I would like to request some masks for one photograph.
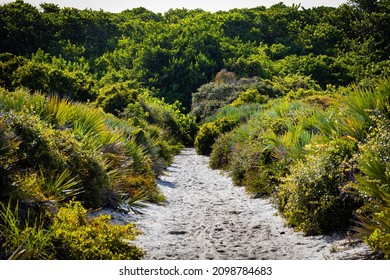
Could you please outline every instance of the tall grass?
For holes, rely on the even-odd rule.
[[[44,259],[49,258],[48,252],[48,248],[50,248],[50,233],[42,227],[43,226],[38,217],[32,224],[28,216],[24,225],[19,218],[19,206],[18,202],[14,207],[9,200],[8,204],[4,204],[0,202],[0,234],[1,232],[0,240],[2,240],[1,249],[8,254],[8,259]]]
[[[1,110],[7,111],[12,110],[20,111],[25,108],[30,108],[30,106],[25,106],[25,102],[27,95],[28,97],[28,92],[27,92],[23,90],[19,90],[12,93],[9,92],[2,88],[1,90],[0,88],[0,98],[1,104],[0,106]]]

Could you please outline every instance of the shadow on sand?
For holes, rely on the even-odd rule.
[[[157,182],[157,184],[163,187],[175,188],[176,186],[175,184],[169,181],[164,180],[160,179],[158,179]]]

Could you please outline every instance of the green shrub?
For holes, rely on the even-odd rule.
[[[139,91],[133,89],[129,89],[128,83],[118,83],[116,84],[107,86],[100,90],[100,93],[97,102],[103,109],[105,112],[113,114],[119,116],[125,109],[128,105],[136,102],[138,97]]]
[[[251,195],[255,197],[264,196],[268,196],[273,193],[275,188],[280,182],[281,172],[279,172],[279,167],[277,163],[267,164],[264,163],[263,160],[258,160],[258,163],[252,162],[252,165],[246,170],[243,182],[244,182],[246,192]]]
[[[102,103],[102,107],[105,112],[110,113],[117,116],[121,113],[122,113],[125,108],[131,103],[134,102],[133,96],[131,94],[127,93],[117,93],[115,94],[109,95]]]
[[[12,75],[12,88],[20,87],[24,87],[34,91],[41,91],[50,94],[56,93],[62,97],[70,98],[75,100],[84,101],[92,100],[96,98],[94,87],[95,81],[83,71],[71,71],[64,69],[60,69],[50,64],[34,60],[30,60],[15,70]]]
[[[280,89],[276,88],[275,84],[268,80],[265,80],[258,77],[254,77],[252,78],[243,78],[234,82],[224,83],[217,83],[215,82],[203,85],[192,96],[192,109],[191,114],[195,116],[198,121],[203,121],[209,117],[217,113],[220,109],[236,100],[241,93],[248,91],[249,94],[243,94],[243,98],[250,102],[253,94],[255,91],[261,93],[260,97],[255,96],[254,100],[263,101],[269,97],[273,98],[284,94]]]
[[[159,157],[163,159],[165,163],[166,166],[168,166],[172,163],[174,156],[179,154],[182,147],[180,144],[173,145],[168,142],[164,140],[157,140],[156,143],[159,153]]]
[[[205,122],[212,122],[224,117],[231,119],[238,120],[243,123],[247,122],[253,114],[260,111],[261,109],[261,105],[259,104],[255,104],[251,103],[253,104],[245,104],[237,107],[231,105],[227,105],[223,107],[214,115],[205,119]]]
[[[338,99],[336,95],[320,95],[315,93],[315,94],[307,96],[302,99],[304,102],[309,104],[313,106],[318,106],[323,109],[326,109],[330,107],[336,106],[337,104]]]
[[[239,125],[229,132],[221,135],[216,141],[216,142],[212,147],[212,152],[210,156],[210,163],[212,166],[212,168],[220,168],[228,170],[230,166],[231,162],[236,154],[235,151],[240,151],[245,143],[250,141],[253,136],[257,134],[257,132],[255,128],[257,124],[252,118],[249,122]]]
[[[39,186],[43,186],[37,176],[40,170],[44,171],[45,176],[50,177],[55,173],[60,174],[66,170],[70,171],[71,177],[77,177],[78,182],[77,187],[83,190],[78,196],[85,204],[85,206],[97,208],[103,206],[105,202],[105,196],[109,183],[103,159],[95,152],[85,149],[69,130],[55,130],[49,127],[36,116],[26,114],[22,112],[11,112],[4,114],[7,122],[21,142],[17,154],[19,159],[18,166],[31,171],[23,174],[13,173],[15,183],[16,183],[12,191],[15,195],[23,195],[30,199],[37,195],[36,199],[44,198],[38,194]],[[30,190],[31,192],[25,193]]]
[[[100,208],[106,204],[106,200],[107,192],[110,188],[110,183],[106,168],[103,161],[99,156],[83,150],[82,150],[70,155],[68,164],[69,166],[69,170],[72,172],[72,176],[76,177],[79,182],[78,186],[82,189],[81,193],[77,195],[78,199],[83,202],[83,206],[90,208]]]
[[[24,168],[32,168],[40,165],[49,167],[53,169],[60,169],[64,168],[64,161],[61,156],[57,151],[57,147],[52,145],[52,137],[54,130],[50,129],[45,123],[41,121],[39,117],[23,112],[17,112],[11,111],[3,115],[8,125],[12,130],[15,135],[19,138],[21,142],[18,149],[19,167]]]
[[[135,118],[144,119],[149,124],[156,125],[165,130],[168,135],[167,139],[171,139],[185,145],[192,145],[197,131],[197,126],[195,122],[195,118],[192,116],[183,114],[181,111],[181,104],[177,102],[173,104],[167,104],[165,101],[152,96],[146,91],[138,96],[138,101],[133,104],[129,104],[122,115],[124,118]]]
[[[219,129],[215,123],[207,123],[203,125],[202,125],[195,139],[195,144],[194,142],[195,148],[197,153],[203,155],[209,155],[211,152],[212,146],[215,141],[220,134],[220,130]]]
[[[274,75],[273,80],[276,84],[276,86],[281,88],[282,90],[286,92],[293,93],[300,90],[312,90],[319,91],[322,89],[321,88],[313,78],[309,76],[300,75],[295,73],[295,74],[288,75],[284,76],[275,76]]]
[[[1,196],[19,199],[38,201],[55,197],[60,200],[64,199],[63,194],[67,193],[67,199],[75,195],[85,207],[98,208],[107,205],[117,208],[121,202],[121,182],[140,176],[145,176],[144,184],[131,184],[140,188],[139,191],[146,191],[146,200],[160,202],[163,198],[155,187],[155,178],[180,150],[181,144],[170,137],[170,133],[156,125],[151,125],[141,119],[136,126],[133,122],[108,115],[102,111],[83,104],[62,100],[57,97],[47,97],[37,94],[29,95],[27,91],[8,92],[3,90],[0,94],[0,100],[4,102],[4,112],[1,117],[1,137],[5,139],[3,144],[9,146],[11,137],[16,141],[17,147],[4,149],[0,152],[0,158],[6,168],[1,170],[2,184]],[[190,121],[181,118],[181,113],[174,111],[172,106],[165,111],[170,113],[179,126],[191,126]],[[59,183],[62,174],[67,174],[65,182],[72,178],[77,182],[71,189],[62,189],[63,185]],[[164,103],[155,105],[164,112]],[[17,168],[11,171],[12,163],[17,161]]]
[[[240,106],[245,104],[256,103],[262,104],[266,102],[268,100],[268,96],[263,95],[259,93],[257,89],[249,89],[239,94],[237,99],[230,104],[233,106]]]
[[[271,154],[265,148],[264,143],[256,140],[252,140],[247,142],[242,142],[236,143],[230,157],[231,158],[229,166],[229,170],[234,184],[245,186],[246,192],[254,196],[264,195],[268,195],[272,193],[278,181],[278,163],[271,160]]]
[[[358,182],[352,185],[355,190],[364,198],[365,204],[360,211],[359,215],[360,223],[356,230],[361,233],[365,241],[375,250],[380,250],[385,254],[385,258],[390,258],[390,157],[390,146],[389,142],[390,136],[390,126],[387,119],[384,121],[379,121],[379,125],[368,142],[361,147],[361,153],[357,159],[357,166],[362,174],[355,176]]]
[[[77,202],[71,202],[65,207],[61,208],[53,221],[52,230],[52,240],[55,250],[54,254],[57,259],[74,260],[72,259],[85,260],[107,260],[118,259],[126,260],[141,259],[144,254],[141,250],[131,243],[135,238],[138,233],[135,229],[135,224],[121,225],[115,225],[109,222],[110,217],[106,215],[88,219],[86,210]]]
[[[196,117],[198,121],[206,118],[216,113],[219,109],[235,100],[238,94],[242,90],[241,88],[230,83],[210,83],[200,87],[192,96],[192,107],[191,113]]]
[[[215,121],[216,126],[217,126],[222,133],[224,133],[230,131],[240,123],[239,120],[231,119],[227,117],[223,118],[221,118]]]
[[[121,176],[117,183],[115,187],[116,190],[125,195],[125,201],[132,198],[137,197],[141,200],[150,202],[155,203],[160,203],[165,201],[165,197],[161,194],[157,187],[156,181],[154,177],[149,177],[145,175],[128,175],[126,176]]]
[[[272,193],[275,187],[287,172],[287,166],[294,161],[304,157],[304,147],[312,140],[313,126],[310,117],[313,110],[310,106],[301,102],[289,102],[287,98],[283,98],[285,99],[272,101],[268,109],[263,108],[252,115],[251,119],[247,123],[243,124],[229,133],[218,138],[211,154],[210,165],[214,168],[220,168],[229,169],[234,183],[238,185],[244,185],[247,192],[254,195],[267,194]]]
[[[351,180],[348,161],[356,150],[357,146],[355,142],[347,140],[338,139],[324,144],[312,144],[308,147],[309,153],[304,160],[299,160],[289,168],[291,173],[285,177],[283,184],[279,187],[276,195],[276,199],[279,209],[289,225],[293,226],[307,234],[322,234],[340,230],[344,230],[349,227],[353,212],[356,206],[352,198],[349,198],[342,187]]]
[[[248,172],[258,166],[261,160],[262,152],[264,148],[258,143],[252,141],[245,143],[237,143],[234,150],[232,155],[232,159],[229,167],[230,169],[230,173],[232,177],[233,181],[236,185],[245,185],[245,179]]]
[[[5,121],[1,115],[0,118],[0,183],[0,200],[3,199],[7,192],[6,188],[10,183],[10,176],[17,165],[18,159],[17,152],[20,142],[17,137],[13,132],[7,125]]]
[[[328,84],[337,85],[346,85],[352,82],[352,79],[346,66],[334,57],[325,55],[315,55],[313,53],[304,56],[290,55],[278,61],[275,66],[277,72],[282,75],[294,75],[297,73],[302,76],[309,76],[319,84],[324,89]]]
[[[386,117],[390,117],[390,78],[375,80],[372,86],[362,87],[353,86],[348,93],[345,103],[347,104],[348,111],[347,112],[340,121],[339,128],[342,135],[346,135],[354,138],[360,141],[364,141],[366,138],[369,130],[376,125],[374,120],[375,116]]]
[[[18,68],[13,72],[12,77],[13,82],[12,83],[13,87],[18,87],[22,86],[28,88],[33,91],[40,90],[48,92],[49,88],[48,82],[49,78],[48,72],[49,73],[51,69],[48,65],[34,62],[32,61],[27,61],[26,63]]]
[[[13,54],[4,52],[0,54],[0,86],[3,86],[8,89],[13,89],[13,74],[16,70],[28,62],[26,58],[21,56],[17,56]]]
[[[136,144],[144,149],[149,157],[155,162],[158,158],[158,148],[149,136],[148,132],[143,129],[139,128],[135,128],[132,132],[130,136]]]
[[[239,120],[235,120],[223,117],[214,122],[208,123],[202,125],[196,137],[195,142],[195,148],[198,154],[206,155],[210,155],[212,148],[212,146],[217,138],[222,134],[232,130],[239,122]]]
[[[212,150],[210,156],[210,167],[213,169],[227,169],[229,164],[231,160],[231,155],[234,149],[234,144],[235,146],[234,140],[231,138],[233,137],[231,133],[225,133],[220,136],[212,146]]]
[[[371,116],[376,112],[383,114],[389,118],[390,112],[390,78],[383,79],[377,80],[373,84],[367,87],[363,87],[353,86],[347,97],[346,104],[347,104],[351,112],[366,122],[372,122]]]
[[[247,156],[247,154],[243,152],[243,149],[241,144],[236,145],[229,167],[230,175],[234,184],[238,186],[242,186],[244,182],[245,174],[249,167],[250,161]]]

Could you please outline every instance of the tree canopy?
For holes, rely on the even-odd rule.
[[[2,56],[2,76],[0,84],[7,87],[28,86],[26,72],[45,75],[52,70],[74,72],[76,63],[85,77],[89,77],[93,86],[88,90],[92,92],[103,85],[127,81],[133,81],[142,86],[153,90],[158,97],[163,97],[172,104],[178,99],[189,111],[191,102],[191,95],[201,86],[211,81],[221,69],[234,72],[238,77],[256,76],[266,78],[296,74],[300,74],[312,77],[324,88],[329,84],[339,86],[389,72],[388,61],[390,49],[389,1],[354,0],[337,8],[321,7],[306,9],[298,5],[288,6],[281,3],[265,8],[237,9],[212,13],[201,10],[173,9],[163,14],[155,13],[144,8],[138,8],[117,13],[69,8],[61,8],[55,4],[43,3],[38,8],[20,0],[0,6],[0,53],[10,53],[15,56]],[[26,62],[22,63],[23,58],[30,59],[39,51],[47,55],[45,60],[33,63],[45,65],[34,66]],[[96,93],[80,94],[80,100],[94,97]],[[11,72],[19,67],[19,77],[10,78]],[[62,61],[62,66],[53,65],[53,60]],[[58,90],[62,83],[58,82],[51,90]],[[34,89],[47,89],[36,84]],[[60,77],[71,74],[55,74]],[[9,79],[15,81],[10,85]]]

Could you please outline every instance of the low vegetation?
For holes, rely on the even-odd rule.
[[[248,193],[254,197],[269,196],[273,201],[288,224],[308,235],[324,234],[353,229],[359,233],[366,242],[389,257],[388,197],[389,195],[387,169],[388,148],[390,79],[383,78],[368,86],[352,86],[329,92],[325,91],[317,96],[305,96],[297,99],[295,94],[291,93],[282,98],[275,99],[263,104],[258,103],[259,109],[250,118],[237,125],[234,129],[215,138],[211,152],[210,167],[227,170],[236,184],[245,186]],[[200,129],[200,133],[208,126],[215,122],[206,122]]]
[[[142,252],[126,241],[134,239],[136,232],[131,226],[123,227],[110,225],[108,217],[89,220],[87,210],[109,207],[126,211],[136,210],[139,203],[146,200],[155,203],[163,202],[164,198],[157,188],[155,179],[171,161],[173,156],[179,152],[185,140],[190,141],[192,119],[183,115],[173,107],[150,97],[140,100],[147,110],[142,112],[137,118],[129,119],[119,118],[86,104],[72,102],[55,96],[46,96],[25,90],[9,91],[3,89],[0,93],[1,110],[0,119],[0,131],[1,145],[0,149],[1,205],[2,244],[3,258],[13,257],[26,258],[98,259],[141,258]],[[166,119],[150,118],[156,114],[164,114]],[[88,246],[92,241],[96,247]]]
[[[143,202],[164,203],[164,198],[156,186],[156,179],[182,147],[194,145],[199,154],[210,155],[210,167],[228,171],[236,185],[244,185],[252,197],[269,196],[288,224],[307,234],[320,234],[353,229],[374,249],[390,258],[389,202],[389,153],[390,71],[389,2],[354,0],[337,8],[327,7],[304,8],[299,5],[286,6],[282,2],[272,6],[212,13],[201,10],[174,9],[162,14],[139,8],[116,13],[60,7],[56,4],[42,3],[39,7],[18,0],[0,6],[0,171],[0,259],[141,259],[144,253],[131,243],[138,233],[133,225],[113,225],[107,216],[93,218],[90,212],[104,207],[136,212]]]

